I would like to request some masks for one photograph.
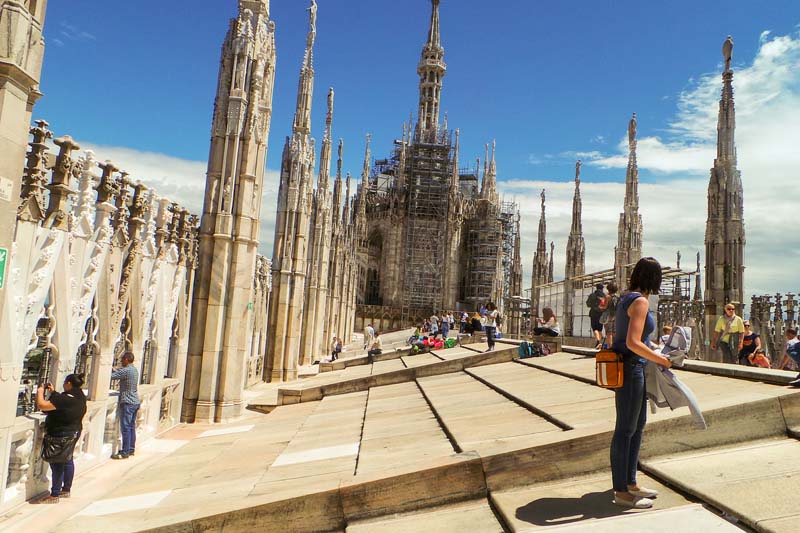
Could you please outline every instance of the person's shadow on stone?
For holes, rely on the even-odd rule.
[[[541,526],[552,526],[572,523],[590,519],[606,518],[622,514],[627,510],[612,503],[613,495],[613,489],[602,492],[593,492],[585,494],[579,498],[541,498],[533,501],[517,509],[515,515],[518,520]]]

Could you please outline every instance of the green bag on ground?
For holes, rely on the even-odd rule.
[[[444,345],[445,348],[453,348],[456,344],[456,339],[452,338],[449,338],[445,340]]]

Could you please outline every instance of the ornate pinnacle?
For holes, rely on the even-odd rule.
[[[29,130],[34,139],[28,144],[31,148],[27,155],[27,161],[22,180],[21,195],[22,201],[18,209],[18,215],[20,219],[38,222],[43,218],[44,204],[42,192],[47,178],[46,155],[48,148],[45,141],[53,137],[53,133],[46,128],[50,125],[45,120],[37,120],[34,127]]]
[[[66,230],[68,228],[67,203],[69,196],[76,193],[70,186],[70,181],[73,176],[77,177],[80,170],[72,159],[71,155],[73,151],[81,149],[79,145],[73,141],[69,135],[53,140],[60,149],[52,176],[52,181],[47,187],[50,192],[49,202],[46,215],[53,218],[53,227]]]
[[[98,165],[102,172],[100,180],[96,188],[97,192],[97,203],[103,203],[114,204],[116,197],[120,192],[120,184],[112,175],[120,170],[110,161],[106,159],[106,162]]]
[[[129,180],[127,179],[128,173],[124,171],[120,171],[120,177],[115,180],[117,189],[119,193],[116,199],[116,205],[117,209],[113,219],[112,224],[116,232],[122,236],[126,243],[129,236],[128,230],[129,208],[128,204],[130,192],[128,188],[129,184]]]

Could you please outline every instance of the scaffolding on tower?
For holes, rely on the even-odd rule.
[[[413,142],[410,147],[406,174],[408,182],[407,211],[407,227],[405,245],[405,258],[403,282],[404,292],[404,306],[437,310],[442,305],[443,295],[443,278],[444,270],[442,246],[446,239],[446,225],[448,209],[449,176],[451,172],[451,144],[449,140],[439,143]]]

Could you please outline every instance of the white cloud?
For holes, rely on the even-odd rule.
[[[198,216],[202,215],[204,198],[207,163],[203,161],[192,161],[152,152],[141,151],[123,147],[104,146],[87,142],[79,142],[83,150],[92,150],[98,161],[110,160],[119,168],[129,173],[129,179],[135,181],[140,180],[147,186],[155,190],[158,195],[169,199],[182,205]],[[269,257],[272,255],[272,246],[276,213],[277,192],[279,183],[278,171],[267,169],[262,198],[260,240],[260,253]]]
[[[744,190],[747,239],[745,288],[749,294],[798,291],[792,260],[800,253],[800,238],[796,230],[798,201],[793,191],[800,177],[800,34],[779,37],[764,31],[760,36],[760,47],[752,63],[734,62],[734,88],[737,116],[736,140]],[[691,78],[687,89],[678,95],[675,115],[667,125],[648,125],[648,129],[662,129],[667,135],[643,137],[638,141],[638,164],[641,169],[658,175],[658,183],[640,183],[640,207],[644,222],[644,253],[655,256],[667,264],[675,265],[675,251],[682,250],[684,267],[693,267],[695,251],[703,251],[708,176],[716,153],[716,132],[722,64],[716,71]],[[565,248],[570,225],[573,184],[569,183],[513,181],[499,184],[503,192],[516,195],[523,208],[526,285],[530,283],[530,263],[536,244],[539,213],[538,193],[542,187],[548,190],[548,240],[556,240],[555,272],[563,277]],[[597,270],[612,265],[618,218],[625,189],[622,183],[584,183],[582,189],[588,270]],[[628,160],[626,135],[616,146],[616,152],[588,158],[583,176],[591,175],[591,166],[607,169],[619,169],[621,182]]]

